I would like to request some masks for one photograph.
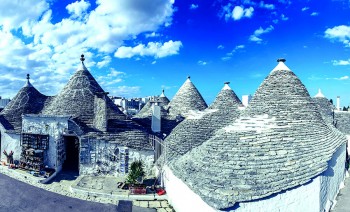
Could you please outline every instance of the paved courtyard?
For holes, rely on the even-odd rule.
[[[15,211],[22,212],[31,211],[82,211],[86,212],[101,211],[117,211],[117,205],[109,204],[98,203],[89,201],[86,201],[47,191],[43,189],[32,186],[14,179],[0,173],[0,199],[1,197],[0,206],[0,211]]]
[[[10,185],[8,187],[17,187],[17,183],[22,183],[22,193],[27,190],[38,189],[51,194],[49,195],[41,194],[48,197],[61,196],[57,199],[48,199],[47,201],[59,204],[61,204],[60,197],[65,198],[69,198],[75,201],[91,202],[97,204],[102,203],[108,207],[104,210],[102,206],[98,206],[102,208],[96,211],[109,211],[111,207],[115,211],[129,211],[122,209],[124,205],[128,205],[129,204],[118,205],[120,200],[108,195],[99,195],[91,193],[81,192],[71,192],[71,186],[79,184],[81,177],[80,178],[74,173],[62,173],[55,177],[52,181],[47,184],[42,184],[37,182],[24,171],[16,170],[10,170],[3,166],[0,166],[0,181],[4,183],[2,179],[8,179],[12,180],[11,183],[5,183]],[[134,199],[134,200],[127,201],[132,203],[132,212],[149,212],[153,211],[170,212],[174,211],[166,200],[155,200],[151,199],[145,200],[140,200]],[[104,187],[113,186],[109,178],[102,187],[100,178],[90,178],[96,181],[96,185],[90,188],[94,187],[97,191]],[[35,211],[37,210],[23,210],[26,208],[20,208],[19,206],[13,205],[17,210],[8,210],[11,211]],[[4,205],[1,204],[0,211],[8,211],[4,209],[9,209],[12,207]],[[60,211],[67,211],[67,210],[74,211],[73,209],[78,208],[78,205],[69,205],[73,207],[66,210],[62,210]],[[21,195],[19,201],[31,201],[27,199],[23,199]],[[8,192],[7,189],[1,189],[4,195]],[[90,211],[83,208],[76,211]],[[7,195],[11,196],[19,196],[15,193]],[[81,183],[90,183],[82,181]],[[43,200],[37,199],[38,202]],[[43,212],[47,210],[39,210]],[[120,192],[126,195],[125,192]],[[12,183],[13,180],[16,183]]]

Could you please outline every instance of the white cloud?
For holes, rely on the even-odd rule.
[[[347,76],[343,76],[338,78],[326,78],[326,80],[337,80],[341,81],[344,80],[348,80],[349,78],[349,76],[345,75]]]
[[[101,68],[105,67],[109,65],[112,59],[111,57],[107,55],[108,56],[104,56],[102,61],[98,62],[97,63],[97,67],[99,68]]]
[[[110,71],[110,73],[106,75],[109,77],[116,77],[121,75],[125,75],[125,72],[118,71],[113,68],[111,68]]]
[[[108,75],[101,75],[96,77],[96,79],[101,86],[108,88],[108,92],[109,92],[114,88],[111,88],[111,86],[115,86],[115,84],[117,84],[125,80],[122,79],[127,75],[123,72],[118,71],[113,68],[110,68],[109,73],[106,74]]]
[[[271,10],[275,9],[275,5],[271,4],[265,4],[264,1],[262,1],[259,3],[259,7],[262,8],[268,9]]]
[[[220,49],[224,49],[224,46],[222,45],[220,45],[216,48]]]
[[[305,11],[309,9],[309,7],[304,7],[300,10],[304,12]]]
[[[346,47],[350,47],[350,26],[342,25],[338,26],[336,26],[332,28],[328,28],[325,32],[325,37],[333,41],[335,41],[342,42]]]
[[[230,60],[231,58],[231,56],[224,56],[226,57],[222,57],[221,60],[226,61]]]
[[[292,3],[291,0],[278,0],[278,2],[284,4],[288,4],[288,5]]]
[[[251,7],[244,9],[244,7],[240,6],[235,6],[233,10],[232,11],[232,15],[231,17],[235,20],[239,20],[244,17],[250,18],[251,17],[252,17],[254,10],[254,9],[255,8]]]
[[[71,5],[62,0],[67,13],[57,15],[57,11],[53,12],[50,8],[52,1],[38,0],[28,0],[24,1],[14,0],[2,0],[0,10],[0,75],[10,74],[15,83],[11,84],[9,78],[1,77],[0,83],[7,84],[12,88],[6,92],[13,94],[23,85],[17,82],[23,80],[28,71],[31,75],[32,82],[39,82],[36,86],[40,91],[48,95],[54,95],[59,91],[75,71],[79,63],[79,57],[82,52],[86,56],[85,65],[93,72],[94,68],[106,68],[113,60],[112,56],[124,42],[136,39],[140,34],[153,32],[154,38],[159,35],[159,29],[171,25],[174,8],[174,0],[155,0],[151,1],[127,0],[119,0],[117,5],[114,0],[97,0],[95,4],[90,4],[88,0],[75,0]],[[181,41],[171,41],[157,46],[158,53],[153,54],[157,57],[164,57],[178,52],[177,45]],[[121,79],[112,79],[115,84]]]
[[[242,49],[246,47],[243,45],[239,45],[235,47],[234,50],[235,51],[239,49]]]
[[[9,31],[13,29],[18,29],[27,23],[31,22],[31,23],[36,21],[40,18],[41,14],[49,8],[49,4],[44,0],[28,0],[24,1],[12,0],[1,0],[0,15],[0,25],[4,31]]]
[[[334,66],[343,66],[350,65],[350,59],[346,60],[333,60],[332,63]]]
[[[111,95],[116,96],[121,96],[129,98],[137,96],[141,95],[140,94],[140,87],[138,86],[127,86],[123,85],[125,86],[118,86],[111,91]]]
[[[150,33],[145,34],[145,37],[148,38],[153,38],[161,36],[161,34],[154,32]]]
[[[313,12],[309,15],[314,16],[318,16],[320,14],[317,12]]]
[[[271,32],[274,28],[271,24],[270,26],[265,29],[264,29],[261,27],[258,29],[254,31],[253,35],[250,36],[249,40],[255,42],[260,43],[262,42],[262,38],[261,40],[260,35],[265,34]]]
[[[221,58],[221,60],[225,61],[230,60],[235,52],[240,49],[244,49],[245,47],[245,45],[238,45],[230,52],[226,53],[226,56]]]
[[[85,0],[79,0],[81,1],[77,1],[66,6],[66,8],[68,12],[73,18],[78,17],[79,17],[86,14],[87,9],[90,7],[90,3],[88,2],[83,1]]]
[[[201,60],[196,63],[199,65],[200,65],[204,66],[208,64],[207,62],[203,61],[201,61]]]
[[[170,41],[163,43],[164,44],[157,42],[150,42],[146,45],[142,44],[140,44],[134,47],[127,47],[123,46],[118,48],[114,55],[115,57],[120,58],[130,58],[136,56],[151,56],[155,58],[160,58],[172,55],[178,54],[179,50],[182,46],[182,45],[181,41],[174,41],[170,40]]]
[[[286,21],[290,18],[287,17],[283,14],[281,14],[281,20]]]
[[[194,10],[198,8],[200,6],[197,4],[191,4],[190,7],[191,10]]]

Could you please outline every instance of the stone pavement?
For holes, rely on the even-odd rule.
[[[349,212],[350,210],[350,178],[348,175],[345,181],[345,187],[342,189],[340,191],[336,199],[337,201],[336,205],[335,206],[332,210],[332,212]]]
[[[94,177],[90,176],[78,176],[74,173],[60,173],[52,180],[49,183],[45,184],[40,183],[37,177],[34,177],[25,171],[9,169],[5,166],[0,166],[0,173],[4,174],[11,177],[31,185],[53,192],[70,197],[96,202],[118,205],[120,200],[126,200],[133,203],[132,211],[136,212],[139,211],[149,211],[174,212],[173,208],[168,204],[166,195],[162,196],[154,195],[129,195],[129,191],[122,190],[117,188],[117,183],[120,181],[114,177],[106,177],[98,176]],[[122,206],[127,208],[127,203]],[[128,211],[123,209],[117,211]],[[141,209],[137,207],[142,207]]]

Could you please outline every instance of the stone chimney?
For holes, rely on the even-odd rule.
[[[341,107],[340,109],[340,96],[337,96],[337,101],[336,106],[338,111],[340,111]]]
[[[100,92],[95,94],[94,103],[94,117],[93,124],[96,129],[102,131],[107,131],[107,121],[108,123],[107,116],[107,109],[106,98],[109,98],[106,96],[110,93],[106,92]]]
[[[153,132],[160,132],[161,130],[161,115],[160,106],[156,103],[155,102],[152,106],[152,123],[151,128]]]

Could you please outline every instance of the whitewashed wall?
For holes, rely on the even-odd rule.
[[[321,192],[320,197],[321,209],[328,211],[335,205],[336,201],[335,202],[336,197],[339,192],[340,188],[344,187],[345,173],[346,148],[346,144],[344,144],[338,148],[330,161],[328,162],[329,166],[327,170],[320,176]]]
[[[168,166],[163,166],[163,176],[162,180],[164,184],[167,194],[169,202],[177,212],[188,211],[192,211],[211,212],[215,210],[204,202],[200,197],[200,196],[195,193],[185,184],[178,178],[171,171]]]
[[[68,129],[68,121],[69,117],[55,117],[47,116],[29,115],[25,115],[23,118],[22,127],[22,131],[26,133],[45,134],[49,134],[49,147],[46,153],[45,165],[47,165],[51,168],[55,168],[58,171],[60,171],[62,167],[59,164],[57,168],[57,140],[63,139],[62,135],[65,129]]]
[[[228,211],[235,211],[239,212],[248,211],[260,212],[265,211],[273,212],[282,211],[286,212],[291,211],[317,212],[322,211],[329,211],[333,204],[334,205],[336,196],[345,179],[345,155],[346,146],[345,144],[337,149],[329,163],[329,168],[323,173],[315,178],[310,182],[304,185],[279,193],[258,201],[240,203],[237,207],[225,210]],[[180,179],[175,176],[169,168],[166,165],[163,169],[163,181],[168,195],[169,201],[176,211],[216,211],[208,205],[184,183]]]
[[[118,176],[119,175],[119,166],[120,168],[119,155],[115,153],[118,152],[116,149],[121,148],[125,148],[125,146],[122,146],[116,143],[112,143],[108,141],[104,140],[100,140],[94,139],[91,140],[81,139],[80,170],[80,174],[89,175],[97,174]],[[152,151],[140,150],[129,148],[129,159],[128,163],[129,167],[133,161],[141,160],[144,162],[145,166],[146,175],[152,175],[154,158],[154,152]]]
[[[21,149],[20,144],[20,135],[18,134],[13,134],[5,133],[5,129],[0,125],[1,137],[1,161],[7,161],[7,157],[3,154],[3,152],[5,149],[7,153],[10,153],[11,150],[14,151],[13,159],[16,160],[20,160]]]

